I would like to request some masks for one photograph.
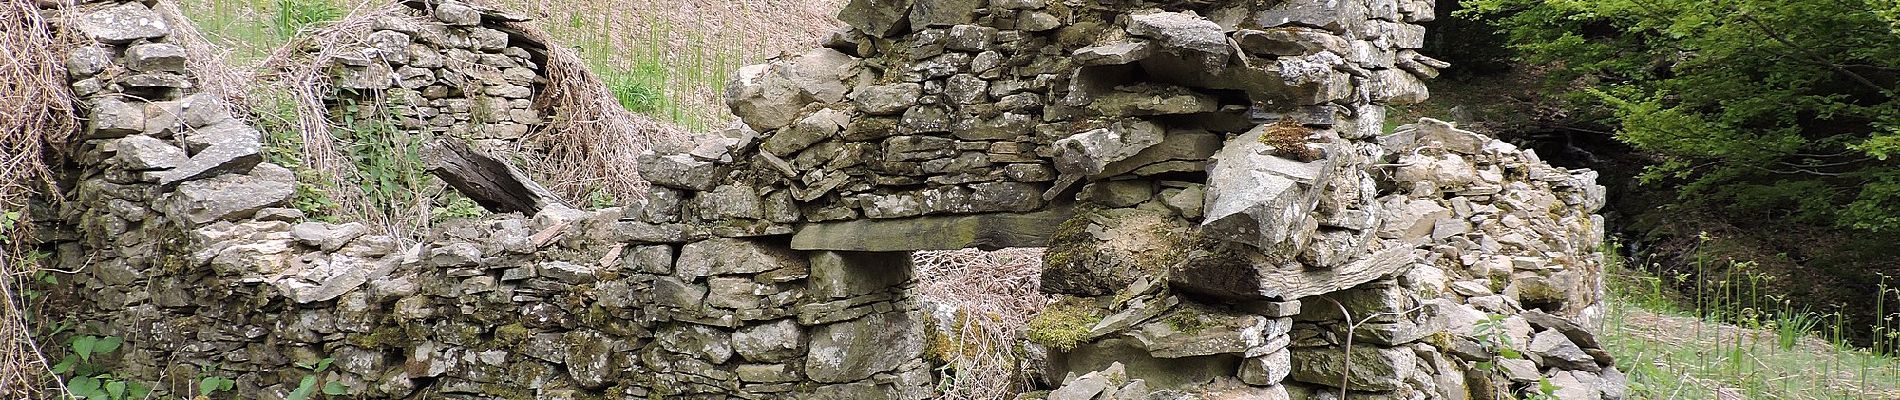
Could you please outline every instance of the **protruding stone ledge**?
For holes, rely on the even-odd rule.
[[[1059,225],[1074,215],[1072,207],[1058,206],[1041,211],[1021,214],[1006,213],[953,216],[935,216],[905,219],[864,220],[830,223],[808,224],[798,229],[792,240],[791,247],[797,250],[816,250],[882,252],[955,249],[970,248],[995,249],[1017,247],[1046,247]]]

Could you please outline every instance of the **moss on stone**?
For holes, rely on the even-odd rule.
[[[377,327],[367,333],[348,336],[345,341],[355,346],[372,349],[403,348],[408,347],[414,342],[402,327],[385,325]]]
[[[1210,315],[1196,307],[1189,306],[1178,308],[1162,320],[1173,329],[1179,332],[1186,333],[1197,333],[1211,326],[1209,321]]]
[[[1102,311],[1085,299],[1073,297],[1066,297],[1044,309],[1029,321],[1025,335],[1031,341],[1058,351],[1067,351],[1087,340],[1090,329],[1104,317]]]

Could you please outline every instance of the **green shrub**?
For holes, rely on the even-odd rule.
[[[1581,107],[1573,115],[1607,115],[1605,123],[1617,127],[1617,138],[1658,158],[1642,178],[1679,189],[1681,203],[1719,207],[1759,216],[1877,231],[1900,229],[1900,167],[1888,158],[1900,153],[1900,35],[1893,30],[1892,21],[1873,10],[1894,10],[1891,0],[1614,0],[1592,1],[1526,0],[1464,0],[1465,14],[1495,21],[1524,62],[1549,72],[1557,89]]]

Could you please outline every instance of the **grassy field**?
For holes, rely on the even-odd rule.
[[[1758,290],[1762,277],[1741,275],[1690,285],[1697,289],[1687,292],[1671,290],[1665,279],[1688,279],[1683,277],[1658,277],[1628,270],[1616,262],[1609,267],[1610,312],[1601,331],[1607,350],[1618,357],[1618,366],[1631,377],[1631,399],[1900,399],[1900,358],[1895,358],[1898,321],[1872,326],[1850,326],[1838,312],[1823,313],[1793,308],[1785,298]],[[1900,292],[1883,285],[1877,296],[1900,301]],[[1877,336],[1871,347],[1856,346],[1849,338]],[[1887,307],[1888,301],[1876,301],[1877,307]]]

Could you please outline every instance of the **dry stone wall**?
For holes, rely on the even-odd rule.
[[[547,58],[545,44],[530,40],[508,28],[504,23],[526,21],[524,16],[453,2],[427,7],[418,1],[402,12],[378,17],[363,32],[351,32],[356,45],[335,52],[321,51],[336,68],[332,85],[341,90],[332,102],[355,102],[361,119],[389,117],[397,128],[422,143],[433,137],[465,138],[481,149],[532,154],[546,149],[532,149],[533,142],[521,140],[542,125],[551,114],[545,107],[534,106],[534,100],[548,82],[542,66]]]
[[[1383,105],[1420,101],[1440,62],[1417,54],[1432,2],[1413,0],[1242,2],[975,0],[854,0],[840,15],[850,25],[816,49],[743,69],[727,93],[740,125],[640,157],[638,170],[655,188],[628,206],[586,211],[553,206],[533,216],[506,215],[446,223],[419,241],[375,235],[364,224],[315,222],[284,206],[298,188],[289,171],[261,160],[258,134],[211,97],[197,92],[163,21],[140,1],[94,1],[72,8],[93,45],[66,60],[90,118],[57,215],[40,215],[62,268],[76,272],[62,298],[80,334],[123,336],[128,349],[108,357],[114,371],[183,394],[196,376],[234,376],[242,397],[282,397],[309,371],[294,366],[330,357],[336,362],[320,376],[366,398],[929,398],[939,370],[925,352],[932,319],[955,318],[911,300],[910,250],[1049,246],[1043,287],[1062,299],[1048,316],[1089,321],[1025,346],[1027,375],[1039,376],[1051,399],[1186,398],[1321,398],[1490,399],[1522,394],[1551,382],[1559,399],[1618,399],[1622,378],[1587,328],[1601,311],[1601,190],[1592,172],[1551,168],[1532,153],[1429,118],[1386,132]],[[422,17],[380,20],[362,57],[340,57],[342,89],[420,104],[404,126],[452,136],[492,127],[472,104],[465,120],[455,102],[504,104],[515,115],[521,89],[536,90],[533,50],[495,36],[495,14],[444,1]],[[450,63],[471,59],[502,72],[497,82]]]

